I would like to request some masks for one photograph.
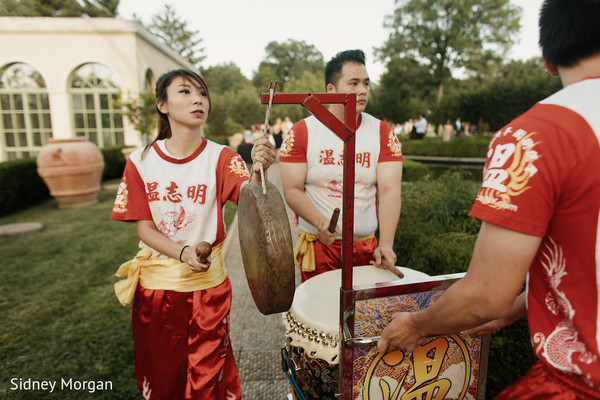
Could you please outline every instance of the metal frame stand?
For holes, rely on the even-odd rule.
[[[277,93],[272,90],[268,93],[262,94],[261,99],[262,104],[300,104],[306,108],[321,122],[344,142],[343,169],[342,238],[342,281],[340,291],[340,337],[352,337],[354,333],[354,293],[352,289],[354,198],[355,179],[356,107],[356,94],[328,93],[307,94],[301,93]],[[352,363],[352,347],[348,346],[345,340],[340,340],[341,352],[339,367],[338,392],[335,396],[350,400],[352,395]],[[344,104],[345,124],[337,118],[322,104]]]

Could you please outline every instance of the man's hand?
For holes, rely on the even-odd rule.
[[[393,314],[391,322],[383,331],[377,346],[380,353],[387,353],[397,349],[408,352],[412,352],[419,346],[423,344],[426,338],[425,336],[420,335],[414,323],[413,313],[403,312]]]
[[[329,227],[330,221],[323,216],[317,226],[317,239],[326,245],[331,245],[335,240],[335,232],[333,233],[329,231]],[[337,228],[336,231],[337,233]]]
[[[276,157],[275,149],[272,143],[266,138],[261,138],[255,141],[251,152],[251,156],[253,161],[253,172],[258,173],[260,172],[259,164],[261,164],[265,172],[273,163]]]
[[[383,245],[376,248],[374,252],[374,260],[370,261],[370,264],[375,266],[375,267],[388,270],[393,273],[400,278],[404,277],[403,273],[397,269],[395,265],[397,258],[393,250],[392,246],[387,245]]]

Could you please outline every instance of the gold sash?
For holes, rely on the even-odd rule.
[[[141,249],[133,259],[121,265],[115,274],[118,278],[126,276],[128,278],[117,281],[114,285],[116,295],[122,305],[132,302],[138,282],[144,288],[158,290],[172,290],[180,292],[190,292],[214,287],[224,282],[227,276],[224,266],[222,251],[223,243],[212,248],[210,268],[205,272],[193,272],[188,264],[172,258],[164,258],[152,257],[152,249],[148,247]]]
[[[314,234],[306,232],[298,228],[298,240],[294,249],[294,254],[296,261],[301,262],[301,271],[308,272],[314,271],[316,267],[314,247],[314,242],[318,237]],[[354,242],[366,240],[373,238],[374,234],[355,240]]]
[[[294,254],[296,261],[301,262],[301,271],[308,272],[314,271],[316,267],[314,249],[314,241],[317,240],[317,235],[306,232],[298,228],[298,240],[294,249]]]

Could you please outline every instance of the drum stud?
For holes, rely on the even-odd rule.
[[[331,342],[331,347],[334,348],[338,346],[338,342],[339,341],[335,340]]]
[[[312,333],[315,337],[316,335],[317,337],[318,333],[317,329],[312,328],[314,329],[312,329]]]
[[[323,345],[325,346],[329,345],[329,341],[325,339],[323,341]]]
[[[314,339],[314,337],[311,333],[308,337],[309,341],[313,341]]]
[[[315,342],[318,343],[320,343],[321,342],[321,338],[317,336],[315,338]]]
[[[333,335],[330,333],[329,332],[326,336],[328,340],[332,340],[333,339]]]

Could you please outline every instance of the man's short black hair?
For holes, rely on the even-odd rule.
[[[340,78],[343,65],[348,62],[352,62],[360,64],[365,65],[365,54],[362,50],[356,49],[354,50],[348,50],[337,53],[327,64],[325,70],[325,80],[326,86],[330,83],[336,86]]]
[[[545,0],[542,6],[539,18],[539,30],[540,34],[539,43],[543,55],[549,63],[555,66],[571,67],[575,65],[581,60],[600,52],[600,0]]]

